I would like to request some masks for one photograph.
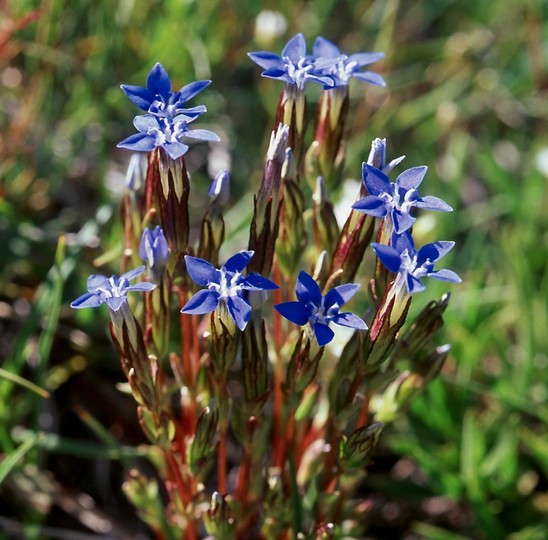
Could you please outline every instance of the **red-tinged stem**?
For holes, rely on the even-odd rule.
[[[181,499],[186,506],[192,501],[192,497],[184,480],[181,474],[178,464],[173,455],[170,451],[166,450],[164,454],[166,458],[166,461],[169,467],[171,479],[175,484],[181,497]]]
[[[368,424],[369,419],[370,397],[367,389],[364,397],[364,401],[360,413],[356,422],[356,430]]]
[[[239,467],[237,483],[235,493],[235,499],[241,503],[244,513],[247,513],[247,496],[250,478],[251,462],[251,456],[244,448],[244,453],[240,467]]]
[[[177,487],[181,499],[185,507],[187,507],[192,503],[193,499],[192,487],[187,484],[183,478],[177,462],[171,452],[165,451],[166,460],[171,474],[171,478]],[[190,519],[185,530],[184,539],[187,540],[198,540],[198,536],[196,526],[193,520]]]

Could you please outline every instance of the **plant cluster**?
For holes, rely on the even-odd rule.
[[[189,139],[213,142],[219,139],[213,131],[188,127],[206,112],[205,106],[186,106],[211,81],[196,81],[173,93],[169,76],[159,63],[152,68],[145,87],[121,86],[129,99],[145,113],[134,118],[137,131],[118,146],[147,154],[146,172],[140,170],[138,156],[133,157],[122,210],[125,245],[121,276],[90,275],[87,292],[71,304],[75,309],[106,305],[111,316],[111,334],[131,390],[158,475],[154,479],[132,469],[125,484],[125,492],[158,538],[362,538],[367,525],[367,510],[359,486],[383,426],[408,405],[441,368],[450,347],[435,347],[432,337],[440,327],[449,296],[428,304],[413,321],[406,321],[413,296],[424,289],[424,277],[459,283],[456,273],[434,266],[455,244],[447,241],[432,242],[416,249],[412,234],[415,208],[446,212],[452,209],[439,198],[418,194],[427,167],[415,167],[401,172],[393,183],[388,176],[403,158],[388,160],[386,140],[375,138],[362,170],[363,183],[341,227],[328,194],[337,192],[342,180],[350,79],[384,86],[381,76],[361,69],[383,58],[381,53],[344,54],[330,41],[318,36],[309,55],[301,33],[287,42],[280,55],[267,52],[248,53],[251,59],[264,69],[263,76],[284,81],[259,189],[256,193],[247,247],[219,263],[225,232],[224,210],[230,199],[229,172],[220,170],[210,186],[208,206],[201,220],[199,239],[192,239],[191,180],[185,161]],[[324,87],[311,123],[305,89],[310,81]],[[127,297],[131,291],[143,292],[143,297]]]

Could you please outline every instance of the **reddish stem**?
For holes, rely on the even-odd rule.
[[[235,499],[241,503],[244,513],[246,512],[247,496],[250,476],[251,462],[251,456],[244,448],[244,452],[241,464],[239,468],[238,475],[237,483],[235,491]]]
[[[370,397],[367,391],[364,397],[364,401],[360,413],[356,422],[356,430],[364,426],[368,423],[369,419],[369,415]]]

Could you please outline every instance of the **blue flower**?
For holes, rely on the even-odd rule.
[[[198,285],[208,287],[197,292],[186,304],[181,311],[182,313],[198,315],[205,314],[216,310],[221,303],[225,303],[230,315],[240,330],[244,330],[249,320],[252,308],[247,299],[247,291],[264,291],[278,289],[277,285],[268,279],[254,272],[243,277],[242,272],[253,256],[254,251],[242,251],[229,258],[221,268],[217,269],[207,261],[187,255],[185,261],[189,275]]]
[[[157,285],[149,282],[141,282],[131,285],[130,281],[137,277],[145,271],[145,266],[141,266],[118,277],[113,275],[109,278],[102,275],[92,275],[88,278],[87,283],[88,292],[75,300],[70,304],[72,308],[79,309],[92,307],[97,307],[105,303],[111,311],[116,312],[125,305],[127,300],[126,296],[128,292],[133,291],[144,292],[153,290]]]
[[[186,109],[183,104],[190,100],[211,83],[210,80],[197,81],[182,87],[179,91],[171,92],[172,86],[169,75],[160,63],[156,63],[148,74],[146,87],[127,85],[120,85],[123,91],[133,103],[143,110],[161,117],[174,118],[183,114],[187,120],[194,119],[206,111],[206,107],[202,105]]]
[[[404,281],[409,294],[423,291],[425,287],[421,281],[422,277],[426,277],[449,282],[460,283],[461,279],[455,272],[446,269],[434,270],[435,263],[449,252],[456,243],[448,241],[440,241],[426,244],[416,252],[412,235],[408,231],[400,235],[392,234],[391,246],[375,243],[371,244],[377,256],[387,269],[398,274],[396,281],[400,281],[400,287]]]
[[[143,232],[140,243],[139,252],[139,257],[147,263],[150,271],[157,275],[162,272],[162,271],[168,262],[170,257],[169,248],[162,229],[157,225],[154,230],[150,230],[147,226]]]
[[[153,150],[157,147],[162,147],[173,160],[177,159],[186,153],[189,147],[181,141],[182,137],[207,141],[220,141],[219,137],[213,132],[203,129],[189,130],[188,125],[190,121],[185,115],[180,115],[173,118],[165,117],[159,117],[153,114],[148,114],[135,117],[134,124],[139,133],[132,135],[117,145],[118,147],[137,151],[149,152]]]
[[[324,296],[315,280],[305,272],[301,271],[297,279],[296,290],[297,301],[291,301],[273,306],[283,317],[300,326],[308,324],[313,331],[320,346],[324,346],[333,339],[334,333],[329,327],[329,322],[359,330],[367,330],[367,325],[361,318],[351,312],[339,313],[340,307],[352,298],[359,288],[359,284],[346,284],[335,287]]]
[[[333,79],[324,73],[326,68],[336,62],[337,58],[318,59],[306,53],[306,43],[303,34],[299,33],[289,40],[282,50],[281,55],[269,52],[252,52],[247,55],[257,64],[265,70],[262,74],[263,77],[278,79],[292,86],[296,86],[299,90],[303,90],[308,80],[329,87],[333,86]]]
[[[361,68],[382,59],[385,54],[378,52],[368,52],[351,54],[350,56],[342,53],[336,45],[320,36],[316,38],[313,47],[313,55],[316,60],[322,59],[323,62],[327,64],[323,71],[323,73],[333,79],[333,84],[327,87],[336,87],[347,86],[352,78],[371,84],[379,86],[385,86],[386,84],[382,77],[376,73],[369,71],[361,71]],[[331,64],[327,63],[328,59],[336,60]]]
[[[391,183],[388,177],[380,170],[366,163],[363,163],[362,176],[369,195],[356,202],[352,207],[375,217],[384,217],[391,215],[394,233],[401,234],[410,228],[417,219],[410,215],[410,210],[414,207],[445,212],[452,211],[451,207],[441,199],[431,196],[420,197],[417,189],[425,176],[428,167],[415,167],[402,172],[397,178],[395,182]]]

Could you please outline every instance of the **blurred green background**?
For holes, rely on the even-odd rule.
[[[132,119],[139,112],[118,89],[121,83],[144,85],[147,73],[157,60],[166,67],[176,88],[201,77],[214,80],[198,101],[208,107],[203,124],[222,135],[223,143],[213,148],[197,145],[187,158],[198,190],[205,194],[210,177],[223,167],[232,168],[233,202],[257,187],[267,138],[272,128],[280,83],[260,78],[258,69],[245,55],[250,50],[280,50],[289,37],[302,30],[310,46],[317,34],[332,40],[345,52],[384,51],[387,58],[373,67],[386,77],[387,89],[353,85],[346,176],[357,179],[374,137],[387,137],[390,157],[406,154],[405,166],[428,165],[427,192],[443,198],[455,208],[453,215],[425,215],[416,231],[422,242],[445,239],[458,242],[445,265],[459,272],[464,284],[453,287],[443,338],[454,347],[439,380],[386,432],[366,487],[371,494],[371,538],[487,539],[538,540],[548,538],[548,137],[547,0],[332,1],[230,2],[226,0],[78,0],[6,0],[0,8],[0,353],[2,368],[51,391],[49,400],[0,373],[0,531],[26,538],[59,538],[62,530],[100,531],[104,519],[115,539],[145,533],[120,492],[124,464],[139,457],[141,439],[131,403],[121,402],[114,385],[121,377],[106,331],[106,312],[82,313],[78,327],[68,303],[83,292],[85,279],[95,265],[105,273],[118,270],[120,230],[117,213],[129,154],[114,145],[133,132]],[[416,301],[417,308],[446,291],[444,284],[429,283],[425,298]],[[235,235],[240,222],[228,223]]]

